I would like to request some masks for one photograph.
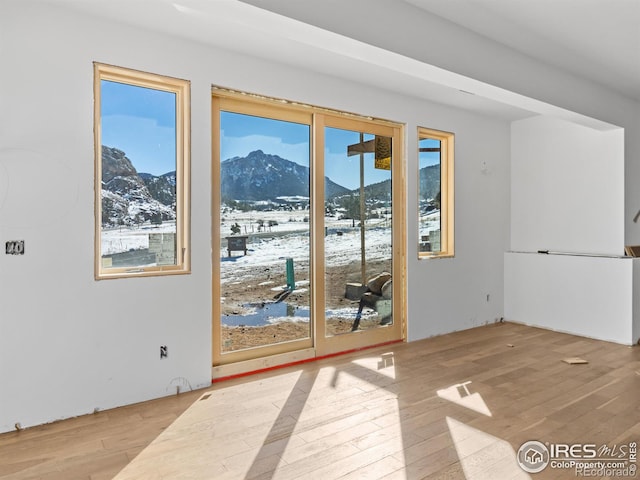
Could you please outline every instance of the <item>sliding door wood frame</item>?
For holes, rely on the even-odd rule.
[[[212,349],[213,377],[225,377],[285,364],[308,360],[317,357],[393,341],[406,339],[406,291],[405,287],[406,257],[406,218],[405,197],[406,187],[405,172],[404,125],[398,123],[282,100],[213,87],[212,92],[212,158],[212,197],[211,201],[212,215]],[[309,338],[231,352],[222,352],[220,261],[220,161],[220,111],[226,111],[310,125],[310,198],[313,199],[310,226],[310,297],[312,322],[317,323],[311,329]],[[392,239],[393,279],[399,279],[393,282],[393,325],[325,338],[324,234],[324,126],[347,129],[356,128],[371,134],[387,136],[393,138],[392,183],[392,210],[393,234]]]
[[[264,358],[313,347],[313,329],[311,329],[307,338],[294,340],[230,352],[222,352],[221,342],[222,334],[221,322],[214,320],[221,318],[221,294],[219,249],[220,229],[220,192],[218,188],[214,188],[212,202],[212,222],[213,262],[212,304],[213,324],[212,330],[213,354],[213,365],[220,365],[248,361],[257,358]],[[299,110],[294,110],[278,105],[260,102],[249,102],[245,100],[232,97],[212,97],[212,131],[213,135],[212,150],[212,185],[216,187],[221,185],[220,170],[221,161],[220,154],[220,112],[224,111],[267,118],[308,125],[312,137],[312,113]],[[314,235],[310,230],[309,236]]]
[[[405,222],[404,193],[405,189],[404,172],[403,126],[399,124],[380,123],[369,119],[348,117],[338,114],[319,113],[314,116],[314,163],[313,180],[316,193],[313,218],[315,227],[318,231],[324,231],[324,135],[325,127],[356,131],[392,138],[392,278],[397,279],[393,284],[392,318],[394,322],[390,325],[333,336],[326,336],[325,297],[325,288],[324,235],[314,235],[314,258],[312,263],[315,270],[314,277],[316,283],[312,302],[316,326],[316,355],[322,356],[361,348],[406,338],[406,325],[405,264],[406,226]]]

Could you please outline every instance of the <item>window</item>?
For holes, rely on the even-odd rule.
[[[95,63],[94,67],[95,177],[95,270],[97,279],[131,276],[189,273],[190,268],[189,241],[189,108],[190,85],[187,81]]]
[[[418,207],[419,215],[418,246],[419,258],[449,257],[454,255],[454,189],[453,185],[454,167],[454,134],[420,127],[418,133],[419,153],[418,151],[419,165]]]

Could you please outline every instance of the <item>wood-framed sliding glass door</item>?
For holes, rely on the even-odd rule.
[[[247,102],[233,98],[213,96],[214,189],[213,210],[213,261],[214,267],[213,290],[213,319],[214,365],[234,363],[313,348],[310,283],[310,237],[312,233],[309,209],[310,200],[311,114],[264,103]]]
[[[402,339],[404,335],[404,301],[403,296],[404,260],[403,195],[401,126],[386,123],[348,117],[337,114],[317,114],[314,119],[315,149],[314,191],[323,193],[315,204],[314,225],[324,233],[315,238],[316,300],[314,304],[316,323],[316,350],[320,356]],[[336,193],[327,179],[340,178],[340,184],[349,191]]]
[[[404,183],[402,176],[401,125],[343,115],[309,107],[214,89],[212,105],[213,259],[213,375],[219,377],[402,339],[403,335],[404,299],[403,287],[404,265],[402,210]]]

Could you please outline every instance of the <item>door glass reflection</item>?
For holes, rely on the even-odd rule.
[[[309,262],[310,203],[309,190],[310,127],[307,125],[229,112],[221,112],[221,156],[220,173],[221,217],[219,242],[220,262],[222,353],[270,345],[310,337]]]
[[[326,127],[325,132],[325,302],[326,328],[325,335],[329,336],[387,326],[392,324],[392,211],[391,138],[378,136],[362,132]]]

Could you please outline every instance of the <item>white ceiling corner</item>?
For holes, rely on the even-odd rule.
[[[635,100],[640,100],[640,1],[635,0],[425,0],[403,0],[408,3],[538,60],[605,86]]]

